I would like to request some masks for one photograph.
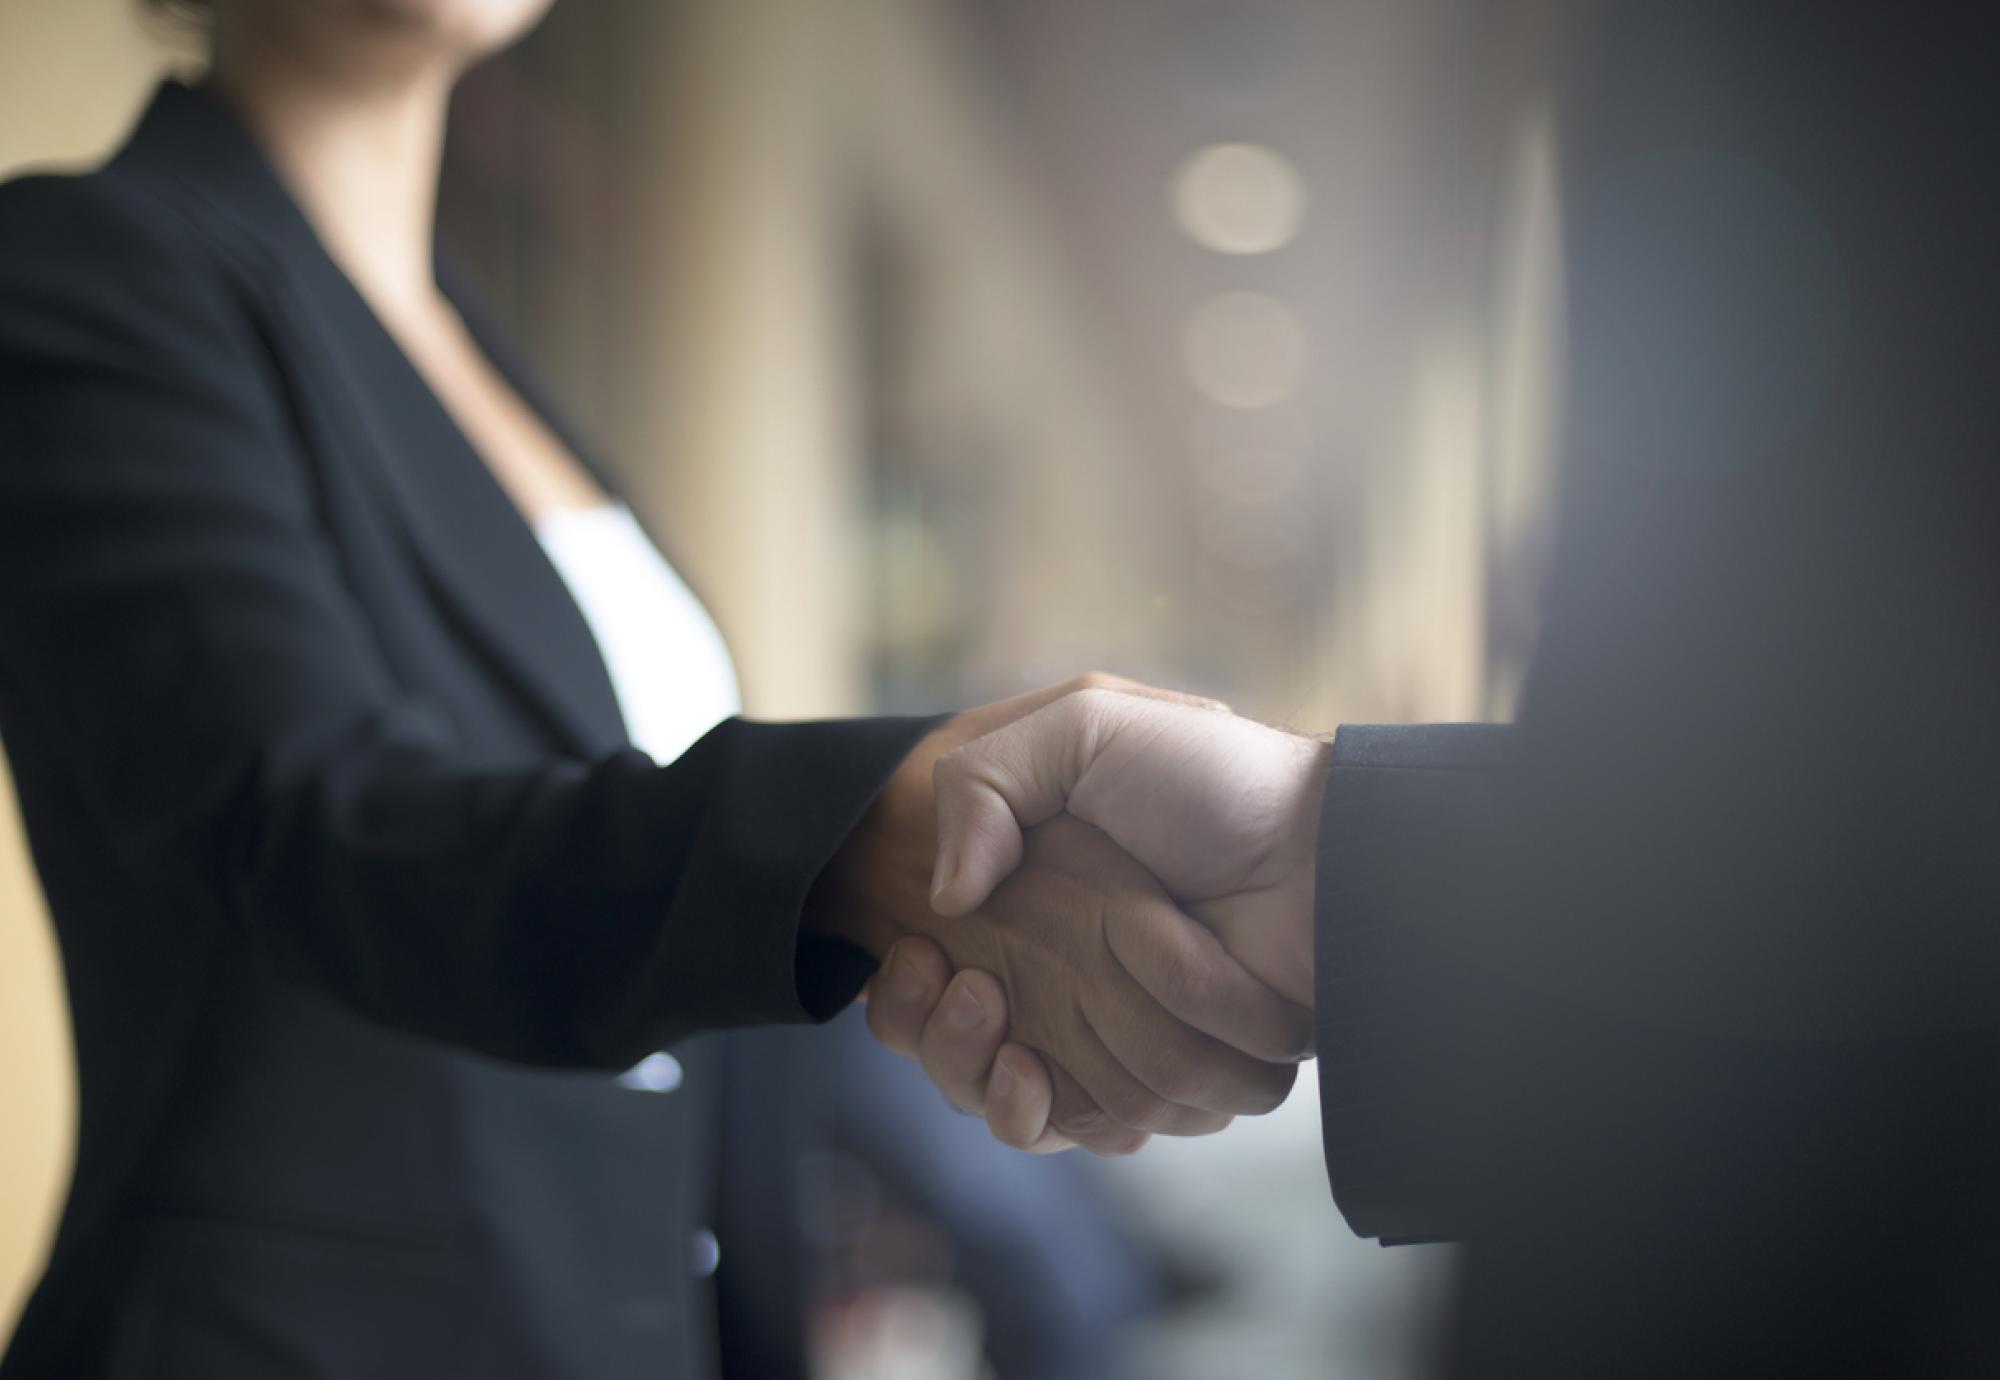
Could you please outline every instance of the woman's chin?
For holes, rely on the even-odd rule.
[[[363,0],[376,18],[389,20],[401,27],[422,31],[463,58],[477,60],[507,46],[533,28],[549,10],[554,0]]]

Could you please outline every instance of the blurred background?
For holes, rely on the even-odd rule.
[[[730,636],[753,715],[787,717],[948,709],[1097,668],[1217,695],[1248,714],[1312,732],[1355,721],[1506,718],[1531,646],[1554,463],[1550,423],[1558,390],[1557,166],[1548,101],[1559,14],[1532,0],[567,0],[523,46],[468,78],[455,109],[443,219],[451,255],[546,371]],[[787,1043],[783,1163],[787,1275],[803,1298],[814,1373],[837,1380],[994,1376],[1401,1376],[1419,1365],[1448,1259],[1441,1247],[1383,1250],[1350,1237],[1326,1190],[1310,1076],[1275,1116],[1114,1163],[1001,1155],[849,1021]],[[36,1271],[66,1178],[72,1099],[59,967],[0,772],[0,1336]],[[0,172],[93,161],[116,144],[161,72],[187,68],[193,41],[126,0],[0,0]],[[895,1146],[869,1134],[861,1109],[908,1131]],[[724,1241],[725,1274],[766,1258]]]

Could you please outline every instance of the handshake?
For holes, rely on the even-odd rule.
[[[1095,676],[950,719],[905,761],[821,882],[820,920],[883,960],[867,991],[869,1024],[884,1045],[915,1058],[958,1108],[984,1117],[999,1140],[1035,1152],[1082,1145],[1102,1154],[1131,1153],[1153,1133],[1200,1136],[1280,1104],[1312,1046],[1316,841],[1327,747],[1238,717],[1216,703]]]

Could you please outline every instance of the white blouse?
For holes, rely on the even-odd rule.
[[[584,615],[605,662],[633,744],[661,764],[675,760],[717,723],[741,711],[740,691],[732,661],[716,624],[621,502],[595,508],[554,510],[537,521],[535,535]]]

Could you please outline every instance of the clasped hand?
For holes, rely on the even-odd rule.
[[[885,960],[869,988],[869,1024],[885,1045],[916,1058],[956,1106],[986,1118],[998,1139],[1040,1152],[1080,1144],[1104,1154],[1130,1153],[1152,1133],[1202,1135],[1282,1102],[1311,1043],[1313,866],[1325,752],[1322,745],[1245,720],[1216,705],[1100,676],[953,719],[904,764],[831,874],[840,913],[874,921],[862,943]]]

